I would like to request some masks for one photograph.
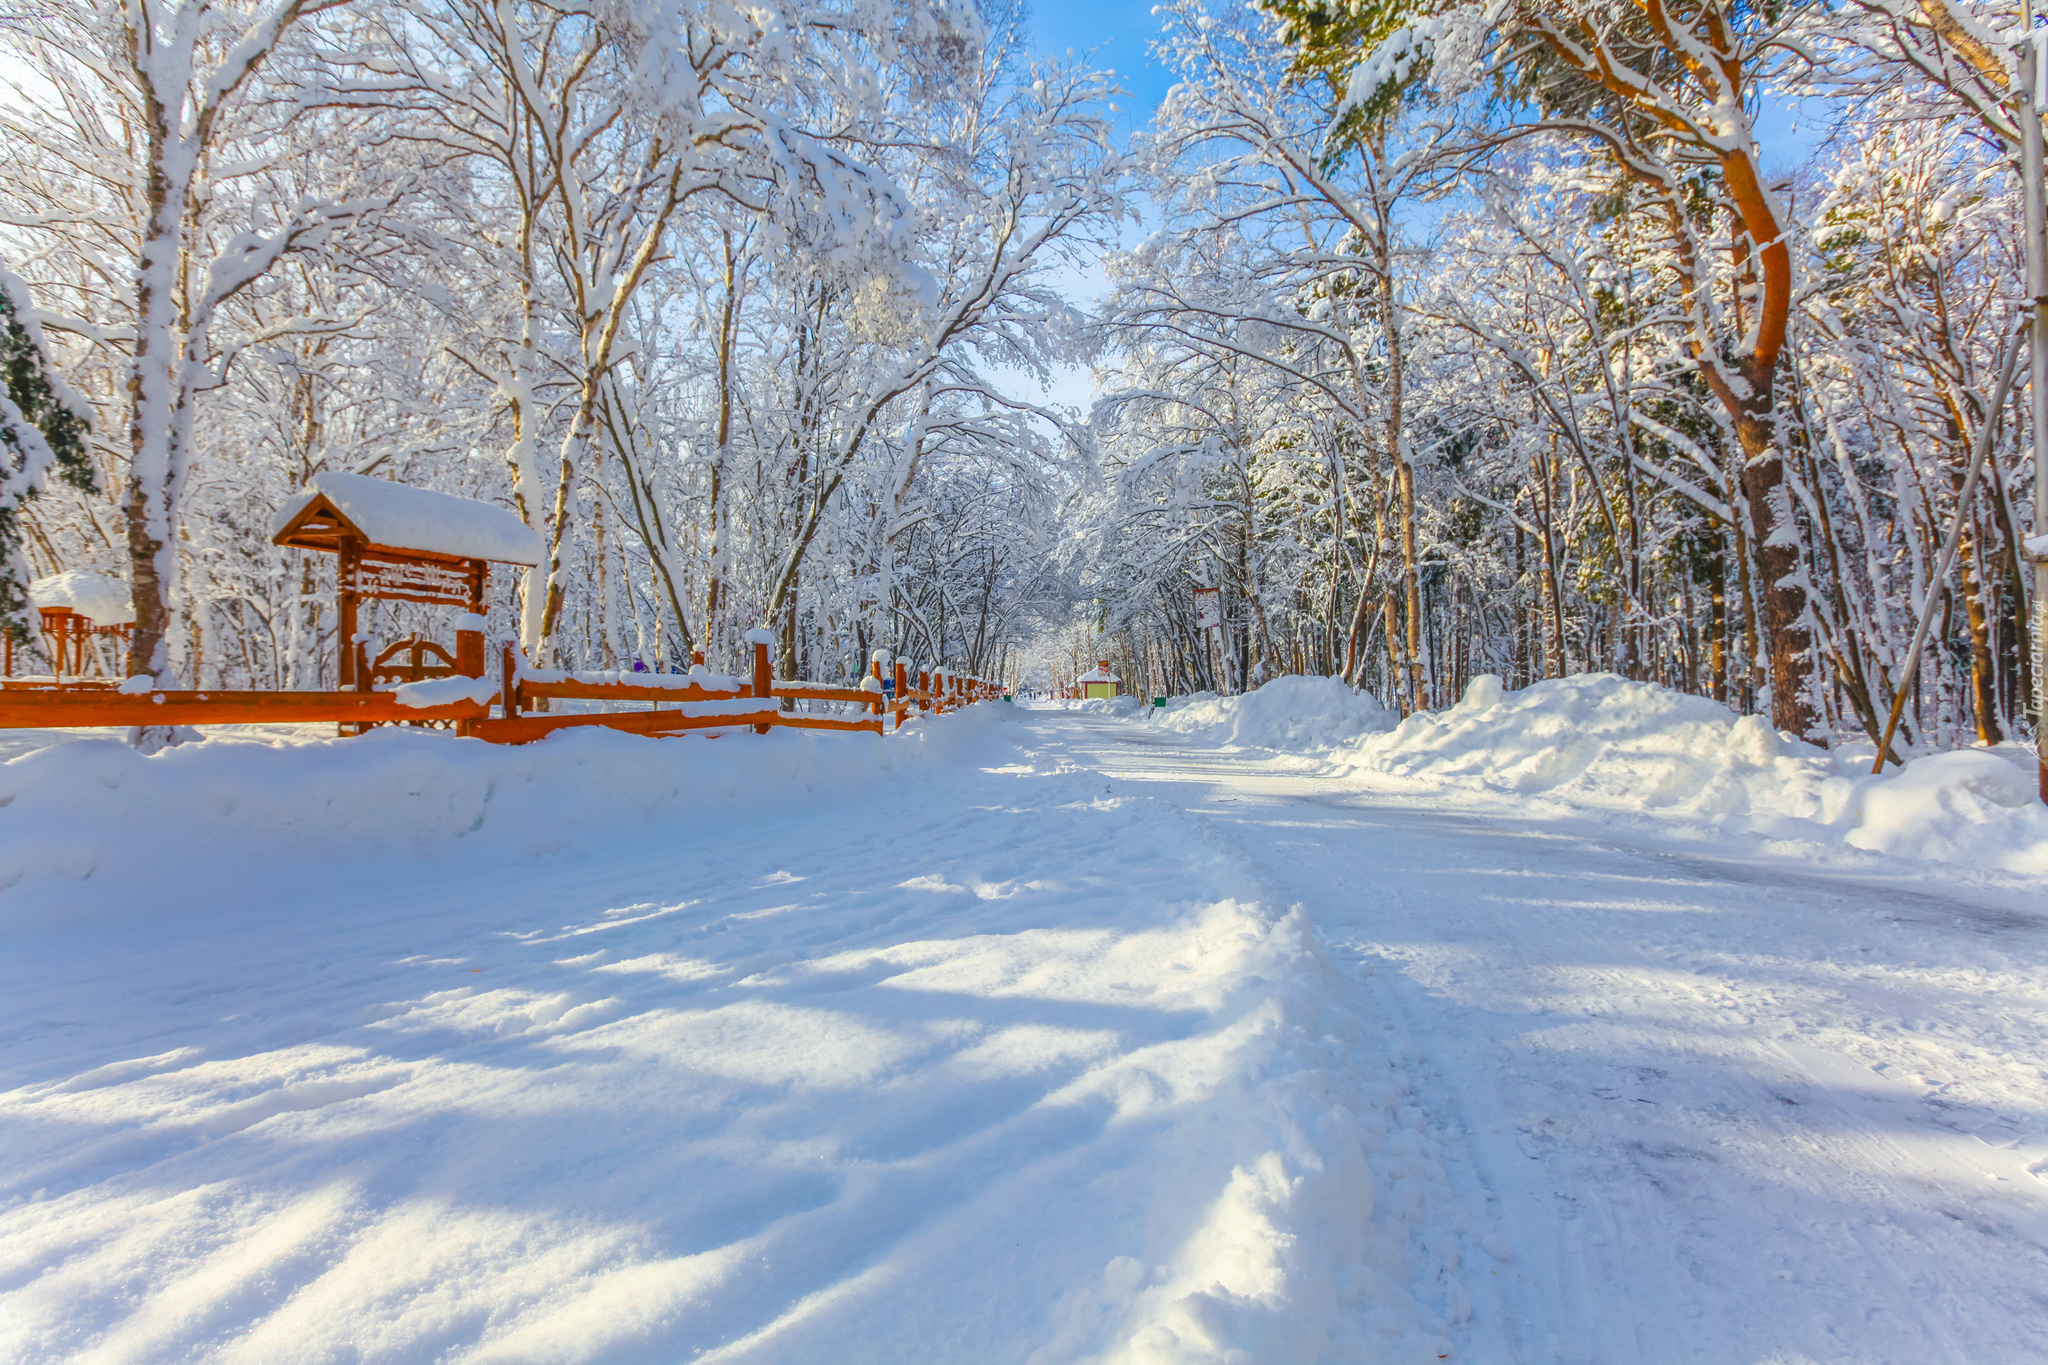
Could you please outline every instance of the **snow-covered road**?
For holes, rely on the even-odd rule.
[[[208,840],[145,897],[111,854],[0,891],[0,1361],[139,1361],[1346,1362],[2029,1362],[2048,1358],[2048,916],[2037,895],[1902,864],[1853,871],[1384,791],[1103,717],[1036,709],[998,722],[952,717],[949,747],[873,780],[739,794],[523,844],[311,862]],[[654,752],[686,769],[713,745],[783,745],[781,736],[708,741],[585,740],[593,757]]]
[[[1381,1031],[1403,1060],[1464,1199],[1512,1253],[1502,1265],[1464,1281],[1477,1304],[1464,1346],[1477,1359],[1563,1362],[2032,1361],[2048,1354],[2048,897],[1955,885],[1945,872],[1903,863],[1889,878],[1641,838],[1618,842],[1616,829],[1460,810],[1456,801],[1340,788],[1288,762],[1229,755],[1115,721],[1075,717],[1077,759],[1197,814],[1243,855],[1275,893],[1304,905],[1347,971],[1366,979]]]

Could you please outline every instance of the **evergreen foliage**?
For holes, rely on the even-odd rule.
[[[0,375],[4,375],[6,398],[0,409],[0,528],[0,628],[19,643],[32,635],[27,619],[27,576],[20,553],[22,504],[34,496],[51,471],[80,491],[94,492],[95,485],[86,445],[87,421],[66,402],[51,359],[32,320],[19,315],[15,282],[10,278],[0,284]]]

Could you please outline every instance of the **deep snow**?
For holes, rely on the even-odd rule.
[[[1746,834],[1815,853],[1832,848],[1856,849],[2048,876],[2048,810],[2038,799],[2034,754],[2019,744],[1922,756],[1873,777],[1874,747],[1851,745],[1832,753],[1774,732],[1762,716],[1738,716],[1715,702],[1608,674],[1585,674],[1541,683],[1509,694],[1491,674],[1476,678],[1456,706],[1398,721],[1366,693],[1352,694],[1334,679],[1287,677],[1241,697],[1191,699],[1154,712],[1132,709],[1129,714],[1211,742],[1317,756],[1331,776],[1422,791],[1452,790],[1502,799],[1498,808],[1648,817],[1663,827],[1715,841]]]
[[[1654,738],[1595,692],[1572,702],[1609,727],[1574,775],[1542,759],[1578,740],[1515,737],[1503,707],[1565,704],[1524,693],[1378,734],[1358,709],[1319,739],[1314,697],[1218,702],[1211,720],[983,705],[891,737],[786,733],[657,740],[575,731],[517,750],[407,733],[269,747],[247,736],[140,757],[106,741],[62,745],[0,767],[0,1360],[1297,1362],[2034,1361],[2048,1354],[2048,999],[2039,880],[1757,829],[1757,799],[1715,827],[1694,798],[1656,815],[1603,796],[1602,765],[1673,763],[1709,741]],[[1711,764],[1702,790],[1768,791],[1769,778]],[[1237,749],[1255,734],[1296,746],[1288,756]]]
[[[100,740],[44,750],[8,767],[4,1094],[0,1094],[0,1357],[9,1360],[946,1360],[1213,1359],[1234,1348],[1279,1361],[1328,1359],[1370,1339],[1434,1360],[1443,1316],[1432,1253],[1412,1247],[1406,1211],[1374,1211],[1374,1179],[1430,1179],[1428,1141],[1404,1123],[1398,1071],[1361,1037],[1306,922],[1212,849],[1200,825],[1016,746],[1015,713],[984,705],[899,738],[783,733],[661,741],[586,732],[511,751],[398,732],[295,748],[206,744],[147,759]],[[1329,1264],[1375,1279],[1337,1286]]]

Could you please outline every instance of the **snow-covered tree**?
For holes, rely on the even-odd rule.
[[[29,573],[21,551],[23,507],[54,477],[82,490],[93,491],[93,472],[84,450],[90,410],[62,379],[38,324],[29,291],[18,277],[0,270],[0,418],[0,627],[17,645],[30,640],[32,632],[26,610]]]

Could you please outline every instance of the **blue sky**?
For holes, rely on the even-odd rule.
[[[1120,130],[1126,133],[1147,123],[1172,82],[1167,70],[1148,58],[1147,47],[1159,30],[1159,19],[1152,13],[1154,0],[1029,0],[1033,51],[1043,56],[1085,55],[1094,67],[1113,69],[1130,96],[1121,102]],[[1777,102],[1765,111],[1757,127],[1766,148],[1766,171],[1780,174],[1812,159],[1822,136],[1824,110]],[[1085,371],[1072,367],[1043,391],[1021,373],[1011,380],[1019,391],[1033,398],[1067,404],[1085,410],[1092,398],[1092,386]],[[1067,293],[1078,304],[1094,303],[1107,289],[1107,282],[1097,270],[1070,272]],[[1127,241],[1136,230],[1126,229]]]
[[[1166,69],[1148,60],[1146,48],[1160,24],[1152,12],[1152,0],[1035,0],[1031,8],[1033,46],[1041,55],[1062,56],[1070,49],[1079,54],[1092,54],[1092,65],[1115,70],[1132,98],[1124,103],[1126,126],[1145,123],[1171,83]]]
[[[1070,52],[1096,70],[1112,70],[1126,95],[1116,102],[1120,112],[1117,129],[1122,136],[1147,125],[1173,82],[1169,70],[1149,57],[1148,48],[1160,31],[1160,20],[1153,12],[1153,0],[1028,0],[1032,49],[1041,57],[1064,59]]]
[[[1147,123],[1172,82],[1167,70],[1147,58],[1147,47],[1160,26],[1152,12],[1153,0],[1032,0],[1030,15],[1032,47],[1040,56],[1063,57],[1070,50],[1098,69],[1113,69],[1130,97],[1118,102],[1123,114],[1118,126],[1124,134]],[[1086,410],[1093,398],[1092,382],[1084,369],[1069,366],[1043,390],[1021,372],[1004,375],[1013,391],[1035,401],[1048,401]],[[1066,272],[1065,292],[1076,304],[1091,304],[1107,291],[1108,283],[1098,270]],[[1128,241],[1138,229],[1127,227],[1125,236]]]

